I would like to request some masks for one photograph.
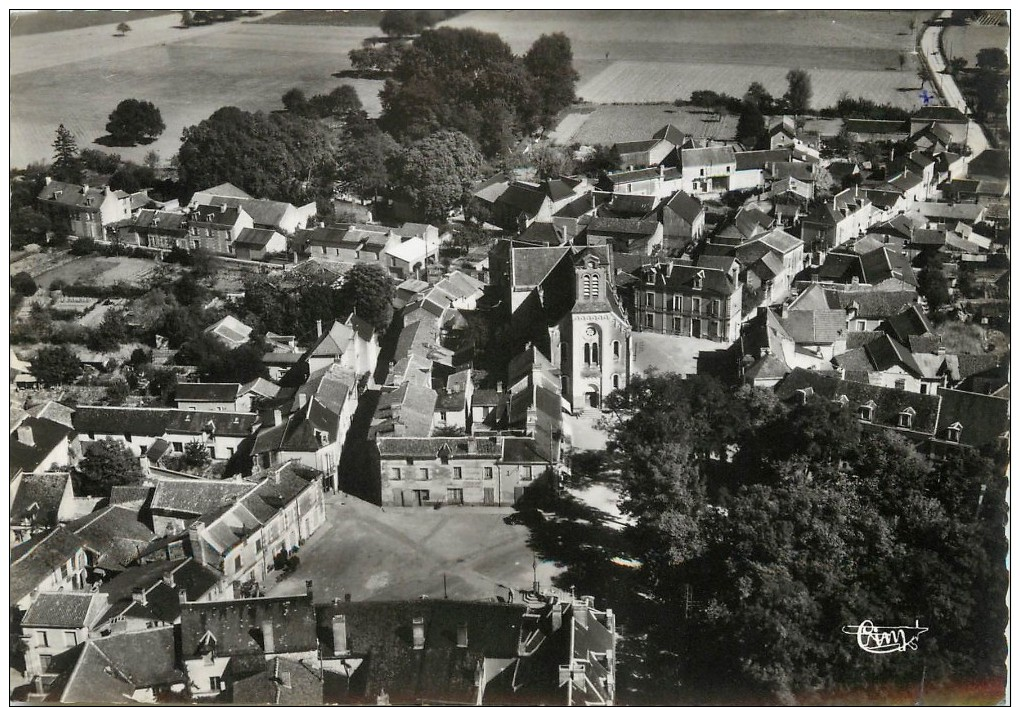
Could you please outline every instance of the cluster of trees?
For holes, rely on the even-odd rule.
[[[156,139],[166,129],[160,111],[152,102],[129,98],[120,102],[110,115],[106,126],[110,144],[129,146],[141,143],[146,144]]]
[[[573,71],[570,41],[562,34],[541,36],[523,57],[517,57],[498,35],[470,29],[442,28],[423,32],[401,55],[381,94],[383,109],[380,124],[388,132],[403,141],[415,141],[443,129],[459,131],[469,136],[489,158],[511,148],[521,136],[550,123],[553,116],[573,101],[577,74]]]
[[[456,14],[459,11],[441,10],[384,10],[380,19],[380,30],[389,37],[404,37],[419,34],[424,30]]]
[[[181,22],[180,26],[183,28],[189,28],[193,26],[200,26],[223,22],[229,22],[244,17],[257,17],[262,13],[255,10],[199,10],[193,11],[184,9],[181,13]]]
[[[655,643],[663,652],[661,669],[702,699],[792,703],[852,689],[881,699],[883,690],[918,684],[925,673],[929,691],[947,684],[989,684],[1001,690],[1004,674],[1006,609],[1005,458],[999,453],[958,448],[939,458],[925,458],[908,439],[891,432],[863,430],[849,409],[815,395],[801,405],[785,406],[769,391],[753,388],[728,391],[713,378],[664,375],[637,379],[606,398],[611,413],[609,449],[622,472],[623,510],[636,518],[630,534],[642,562],[641,582],[662,612],[661,629],[653,629]],[[859,650],[840,628],[866,619],[885,625],[919,624],[929,628],[918,651],[896,654],[896,660],[880,660]]]
[[[976,99],[975,112],[981,121],[987,120],[991,117],[1004,115],[1008,106],[1009,88],[1009,64],[1008,57],[1002,49],[986,48],[980,50],[977,55],[976,69],[966,83],[970,85]]]
[[[90,443],[77,467],[56,467],[54,471],[70,471],[77,495],[85,496],[108,497],[114,485],[139,485],[144,477],[139,461],[134,454],[123,442],[109,439],[101,439]]]
[[[282,103],[287,111],[296,115],[312,118],[345,118],[354,113],[362,111],[363,107],[354,87],[348,84],[344,84],[325,94],[316,94],[309,99],[300,88],[292,88],[282,96]]]
[[[191,192],[228,181],[255,196],[299,203],[304,199],[332,192],[332,179],[336,172],[336,134],[321,122],[291,113],[273,114],[247,112],[235,107],[223,107],[197,125],[185,128],[178,156],[179,181]]]
[[[392,300],[395,292],[392,280],[381,265],[374,263],[357,263],[346,275],[342,284],[338,287],[331,281],[308,278],[297,287],[281,288],[278,283],[264,275],[257,274],[247,277],[244,284],[245,294],[235,314],[253,328],[253,337],[262,336],[269,331],[297,337],[302,344],[312,343],[316,336],[316,321],[327,323],[333,320],[343,320],[353,312],[372,325],[381,333],[387,329],[393,317]]]

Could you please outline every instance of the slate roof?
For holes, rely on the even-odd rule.
[[[591,193],[582,195],[565,205],[552,215],[556,218],[562,218],[577,219],[593,211],[600,205],[607,203],[611,200],[612,195],[602,192],[593,192]]]
[[[553,269],[571,251],[567,245],[556,247],[510,248],[511,284],[516,289],[531,289],[541,284]]]
[[[235,437],[246,437],[257,420],[256,414],[225,411],[192,411],[173,408],[146,408],[79,406],[74,413],[75,428],[79,434],[101,434],[116,435],[131,434],[150,437],[160,437],[167,433],[198,434],[209,429],[209,424],[214,423],[216,435]]]
[[[654,140],[665,140],[676,146],[682,146],[688,137],[684,132],[671,123],[667,124],[651,135]]]
[[[1010,158],[1008,150],[986,149],[971,160],[968,165],[968,176],[978,175],[995,179],[1008,180],[1010,176]]]
[[[219,508],[231,498],[237,498],[252,488],[253,484],[249,482],[239,482],[159,479],[156,484],[151,503],[152,513],[161,515],[170,514],[180,514],[198,517]]]
[[[516,212],[525,214],[529,217],[537,216],[548,196],[546,192],[542,187],[516,181],[510,183],[503,193],[496,198],[494,204],[507,207]]]
[[[273,629],[274,653],[290,653],[316,650],[316,618],[311,594],[295,596],[283,596],[185,604],[181,609],[181,655],[186,660],[199,655],[203,647],[203,639],[209,632],[215,639],[215,648],[217,656],[239,656],[265,654],[265,644],[261,629],[262,621],[270,621]]]
[[[141,209],[135,215],[132,222],[132,226],[137,229],[164,231],[179,231],[183,233],[187,231],[187,222],[189,215],[183,212],[175,212],[151,209]]]
[[[700,201],[683,191],[677,191],[665,204],[664,208],[668,208],[679,216],[685,221],[689,223],[693,223],[699,215],[706,211]]]
[[[109,636],[89,640],[85,645],[63,691],[60,702],[71,703],[113,704],[122,702],[137,689],[166,686],[185,682],[185,676],[176,666],[174,626],[113,634]]]
[[[10,525],[29,525],[42,528],[51,528],[57,525],[59,507],[65,491],[71,482],[70,475],[66,473],[27,473],[22,475],[21,481],[10,505]]]
[[[939,388],[938,395],[942,402],[938,423],[937,438],[943,440],[948,438],[947,428],[958,423],[962,426],[960,433],[960,444],[978,447],[995,442],[1010,429],[1009,399],[951,389]]]
[[[912,336],[920,336],[934,333],[934,328],[918,304],[912,304],[893,316],[887,319],[884,326],[900,343],[907,344]]]
[[[647,283],[645,272],[653,268],[656,272],[655,287],[663,287],[667,291],[692,291],[696,275],[700,272],[704,273],[703,285],[700,291],[706,294],[730,295],[736,291],[736,285],[729,279],[724,271],[705,267],[678,264],[674,263],[671,270],[668,263],[659,264],[642,267],[641,284],[645,287],[654,287]]]
[[[868,319],[885,319],[894,315],[903,310],[905,306],[912,304],[917,301],[917,292],[909,291],[852,290],[854,291],[837,291],[835,294],[840,306],[846,309],[855,304],[858,308],[857,317]]]
[[[41,592],[35,599],[20,623],[24,626],[63,628],[81,628],[86,626],[86,621],[95,596],[92,592]]]
[[[648,151],[657,145],[661,139],[650,139],[648,140],[621,142],[615,143],[616,150],[622,155]]]
[[[390,433],[393,429],[393,424],[399,421],[403,426],[403,436],[427,436],[431,431],[434,411],[438,393],[430,388],[422,385],[417,385],[408,380],[393,390],[384,392],[380,397],[373,422],[380,433]]]
[[[261,428],[258,432],[252,449],[253,455],[271,451],[296,451],[315,452],[326,444],[336,442],[339,436],[340,422],[338,414],[327,407],[317,399],[313,397],[308,399],[306,405],[284,419],[281,425]],[[322,431],[329,436],[325,442],[320,442]]]
[[[928,219],[943,219],[970,222],[978,221],[984,213],[986,207],[980,204],[956,203],[921,202],[916,205],[917,213]]]
[[[101,551],[100,564],[106,567],[124,567],[135,561],[156,535],[140,518],[137,510],[121,506],[111,505],[68,523],[65,527],[79,537],[88,545]]]
[[[229,207],[240,207],[251,216],[253,223],[259,226],[273,228],[279,228],[290,210],[294,209],[294,206],[288,203],[262,199],[242,198],[220,195],[214,195],[209,200],[210,205],[217,207],[224,203]]]
[[[109,500],[109,505],[144,503],[148,501],[154,491],[154,487],[150,486],[134,486],[116,485],[111,488]]]
[[[10,590],[10,600],[12,606],[31,592],[85,546],[81,540],[62,528],[58,527],[46,533],[42,533],[11,549]]]
[[[634,216],[644,217],[651,213],[655,207],[658,198],[652,195],[630,194],[613,194],[611,201],[600,209],[600,216],[618,215],[623,217]]]
[[[218,185],[196,192],[192,198],[204,196],[210,197],[215,196],[220,196],[247,199],[253,198],[248,193],[229,182],[225,182]]]
[[[378,437],[377,442],[380,454],[384,458],[436,459],[440,457],[440,452],[448,454],[450,458],[499,458],[502,450],[502,439],[495,437],[473,437]]]
[[[235,206],[221,209],[218,205],[199,205],[190,212],[188,220],[192,223],[196,223],[206,226],[213,225],[226,228],[233,227],[239,220],[242,214],[245,210]]]
[[[492,389],[477,388],[473,390],[471,402],[472,406],[494,406],[498,405],[500,401],[505,394]]]
[[[558,245],[562,243],[564,239],[562,230],[552,223],[538,222],[534,222],[526,228],[524,232],[519,235],[514,237],[513,240],[520,242],[530,243],[538,245]]]
[[[737,170],[763,169],[769,164],[776,162],[790,162],[792,158],[792,150],[788,149],[778,149],[770,150],[756,150],[737,152],[735,156]]]
[[[178,383],[175,390],[175,400],[179,402],[226,402],[233,403],[239,395],[240,385],[235,383]]]
[[[230,347],[235,348],[247,342],[253,329],[231,315],[227,315],[205,329],[204,333],[212,334],[220,339]]]
[[[912,354],[907,348],[889,336],[885,336],[876,339],[865,345],[864,349],[876,371],[884,371],[897,366],[921,378],[922,371]]]
[[[10,471],[12,478],[18,472],[34,472],[38,467],[52,451],[66,439],[74,435],[75,430],[58,422],[49,419],[29,417],[22,422],[20,426],[25,426],[32,431],[33,445],[25,445],[20,441],[16,430],[10,434],[9,451],[9,459]]]
[[[591,220],[587,227],[587,233],[591,235],[605,235],[614,237],[635,238],[645,237],[653,235],[658,227],[658,223],[655,221],[602,217],[596,217]]]
[[[112,191],[108,193],[102,188],[63,182],[54,180],[44,186],[38,197],[38,200],[91,211],[98,211],[103,202],[109,197],[123,199],[129,196],[125,191]]]
[[[263,669],[255,673],[234,679],[228,682],[231,704],[309,705],[325,704],[324,691],[324,680],[320,678],[318,669],[313,661],[297,660],[280,657],[275,657],[259,666]]]
[[[648,168],[620,171],[605,174],[605,178],[614,185],[626,184],[641,181],[662,179],[666,181],[680,179],[680,173],[677,169],[673,167],[662,169],[658,167],[650,167]]]
[[[916,287],[918,283],[915,275],[907,257],[888,248],[880,248],[860,256],[860,261],[865,283],[876,285],[888,279],[894,279]]]
[[[32,417],[38,419],[44,419],[61,424],[69,428],[73,428],[72,417],[74,409],[70,407],[63,405],[55,401],[51,400],[43,403],[26,408],[26,412]]]
[[[263,248],[271,241],[274,236],[278,235],[277,231],[271,229],[257,228],[244,228],[240,232],[234,242],[237,245],[244,245],[257,248]]]
[[[776,387],[776,394],[782,401],[794,400],[798,390],[812,389],[813,394],[823,396],[826,400],[834,401],[842,395],[847,395],[850,410],[856,413],[859,407],[870,401],[875,403],[872,424],[891,428],[898,431],[929,436],[934,433],[939,414],[939,397],[865,384],[822,375],[814,371],[795,369]],[[909,407],[915,410],[911,427],[909,431],[899,427],[899,413]]]
[[[689,148],[681,151],[681,159],[684,168],[706,167],[731,163],[735,163],[737,153],[729,146],[721,147]]]

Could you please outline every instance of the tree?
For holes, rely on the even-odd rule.
[[[106,397],[105,395],[106,404],[113,406],[118,406],[123,404],[131,391],[128,382],[123,378],[118,377],[106,385]]]
[[[188,28],[192,26],[194,22],[194,17],[193,13],[189,10],[185,10],[180,12],[181,18],[181,27]]]
[[[137,192],[155,186],[158,180],[154,170],[150,166],[139,165],[133,162],[124,162],[111,177],[109,185],[113,189],[122,190],[129,193]]]
[[[132,451],[122,442],[111,439],[101,439],[89,444],[80,463],[76,477],[81,495],[94,496],[109,496],[112,487],[118,485],[136,485],[141,482],[143,475],[139,461]]]
[[[530,155],[531,163],[535,169],[537,178],[543,180],[574,173],[574,162],[570,151],[563,146],[551,145],[542,145],[531,150]]]
[[[737,139],[745,146],[752,149],[760,146],[766,134],[766,127],[764,118],[757,102],[749,98],[744,99],[737,125]]]
[[[414,143],[394,159],[392,167],[392,183],[396,191],[418,211],[423,218],[431,222],[445,222],[454,208],[461,207],[466,203],[471,185],[480,177],[483,164],[483,158],[471,140],[462,133],[451,131],[442,131]]]
[[[104,315],[103,320],[93,333],[89,341],[89,348],[98,351],[108,351],[116,349],[127,340],[129,336],[126,318],[124,312],[118,309],[109,309]]]
[[[119,35],[122,36],[126,35],[131,29],[130,25],[125,22],[122,22],[117,25],[116,30]]]
[[[45,244],[46,240],[46,235],[53,227],[51,220],[46,214],[40,213],[31,207],[25,206],[12,209],[10,213],[10,227],[12,234],[12,248],[19,249],[29,243]]]
[[[386,36],[399,37],[413,35],[418,33],[442,19],[442,15],[433,11],[411,10],[384,10],[380,22],[380,28]]]
[[[299,88],[293,87],[282,95],[282,100],[285,110],[300,113],[305,111],[308,102],[304,91]]]
[[[534,79],[539,105],[539,119],[542,124],[548,127],[555,116],[563,109],[572,104],[575,99],[575,85],[579,77],[573,66],[573,58],[570,40],[565,34],[558,32],[550,35],[544,34],[538,38],[524,56],[524,65]]]
[[[161,158],[158,152],[154,150],[149,150],[146,154],[143,160],[143,164],[150,169],[155,170],[159,168],[161,164]]]
[[[387,271],[378,263],[364,262],[356,264],[346,275],[340,290],[341,296],[348,302],[351,309],[359,317],[369,323],[380,333],[385,331],[391,322],[393,313],[392,302],[395,292],[393,281]]]
[[[918,277],[918,293],[924,296],[930,310],[935,313],[943,306],[951,302],[948,285],[941,262],[936,258],[932,258],[922,269]]]
[[[320,193],[331,194],[336,170],[336,140],[333,132],[320,122],[288,113],[272,114],[246,112],[234,107],[224,107],[199,124],[185,129],[178,155],[180,180],[186,188],[198,190],[216,184],[229,181],[255,196],[294,202]]]
[[[121,155],[114,153],[109,153],[99,150],[91,148],[82,149],[79,157],[82,166],[99,174],[105,175],[112,174],[121,166]]]
[[[184,447],[184,454],[183,459],[186,467],[193,468],[198,468],[205,467],[208,463],[210,458],[207,447],[199,440],[193,440],[186,443]]]
[[[756,104],[760,112],[764,114],[772,114],[777,112],[776,100],[760,82],[752,82],[749,86],[744,98],[745,101],[750,101]]]
[[[156,368],[149,381],[149,390],[150,394],[158,396],[162,405],[165,406],[172,405],[175,400],[177,381],[177,375],[171,368]]]
[[[27,297],[35,294],[38,289],[38,287],[34,280],[28,272],[22,271],[11,277],[11,285],[17,294]]]
[[[363,109],[361,101],[354,87],[347,83],[337,87],[327,94],[314,95],[308,102],[306,111],[311,115],[318,118],[333,117],[346,117]]]
[[[157,138],[166,129],[158,108],[150,102],[131,98],[121,101],[110,115],[106,126],[106,130],[117,144],[130,145],[150,142]]]
[[[789,111],[795,113],[803,113],[809,108],[812,95],[811,80],[807,71],[798,68],[790,70],[786,76],[788,88],[784,98]]]
[[[45,346],[40,348],[32,365],[32,372],[39,382],[46,386],[51,386],[72,383],[80,377],[83,371],[80,359],[65,345],[58,346]]]
[[[960,57],[954,57],[948,61],[948,65],[949,73],[955,76],[961,72],[966,67],[968,63],[967,59]]]
[[[978,51],[976,59],[976,64],[979,69],[988,69],[994,71],[1007,71],[1009,68],[1009,63],[1008,56],[1004,50],[997,48],[983,48]]]
[[[63,124],[59,124],[53,146],[55,151],[52,175],[59,180],[76,184],[81,183],[83,175],[76,140]]]
[[[361,196],[374,198],[385,192],[390,182],[390,173],[387,166],[399,152],[399,146],[393,138],[372,124],[369,128],[354,135],[343,143],[338,153],[338,180],[345,189]]]

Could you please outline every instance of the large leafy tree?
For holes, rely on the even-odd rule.
[[[89,444],[80,463],[76,477],[81,494],[92,496],[108,496],[112,487],[116,485],[134,485],[139,483],[143,476],[139,461],[131,450],[122,442],[110,439],[102,439]]]
[[[466,203],[471,185],[480,177],[484,162],[482,156],[471,139],[462,133],[451,131],[441,131],[416,142],[394,158],[392,165],[392,184],[397,194],[413,205],[423,218],[432,222],[445,222],[452,210]]]
[[[391,322],[393,313],[392,302],[395,290],[392,278],[380,264],[365,262],[356,264],[346,275],[340,291],[341,295],[355,314],[375,327],[377,331],[382,332],[386,330]]]
[[[178,157],[180,178],[189,189],[202,189],[228,181],[258,197],[294,201],[323,192],[332,182],[336,170],[334,137],[330,130],[320,122],[288,113],[267,115],[261,112],[249,113],[234,107],[223,107],[197,125],[185,129]]]
[[[159,136],[166,129],[159,109],[151,102],[131,98],[121,101],[110,115],[106,129],[116,144],[125,145],[131,145],[150,142]]]
[[[784,98],[789,111],[795,113],[802,113],[809,108],[812,95],[811,79],[807,71],[803,69],[798,68],[789,70],[786,76],[788,88]]]
[[[65,345],[45,346],[40,348],[32,365],[32,373],[42,385],[51,386],[72,383],[80,377],[83,371],[80,359]]]
[[[383,132],[373,124],[368,124],[355,132],[341,145],[338,155],[338,180],[344,188],[361,196],[374,198],[385,192],[390,182],[390,174],[387,166],[399,152],[399,146],[391,136]]]
[[[539,106],[539,120],[547,127],[558,112],[572,104],[575,98],[575,85],[579,77],[573,66],[573,56],[570,40],[565,34],[559,32],[539,37],[525,55],[523,61],[528,71],[535,80]]]

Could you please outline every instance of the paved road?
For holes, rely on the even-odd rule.
[[[954,107],[967,114],[968,107],[962,93],[952,76],[947,73],[943,73],[946,69],[946,62],[941,50],[940,38],[943,28],[940,24],[927,27],[921,37],[921,52],[938,91],[947,105]],[[968,127],[968,137],[967,141],[972,153],[968,161],[988,148],[988,141],[981,126],[972,120]],[[941,19],[948,19],[952,13],[947,10],[940,14]]]

